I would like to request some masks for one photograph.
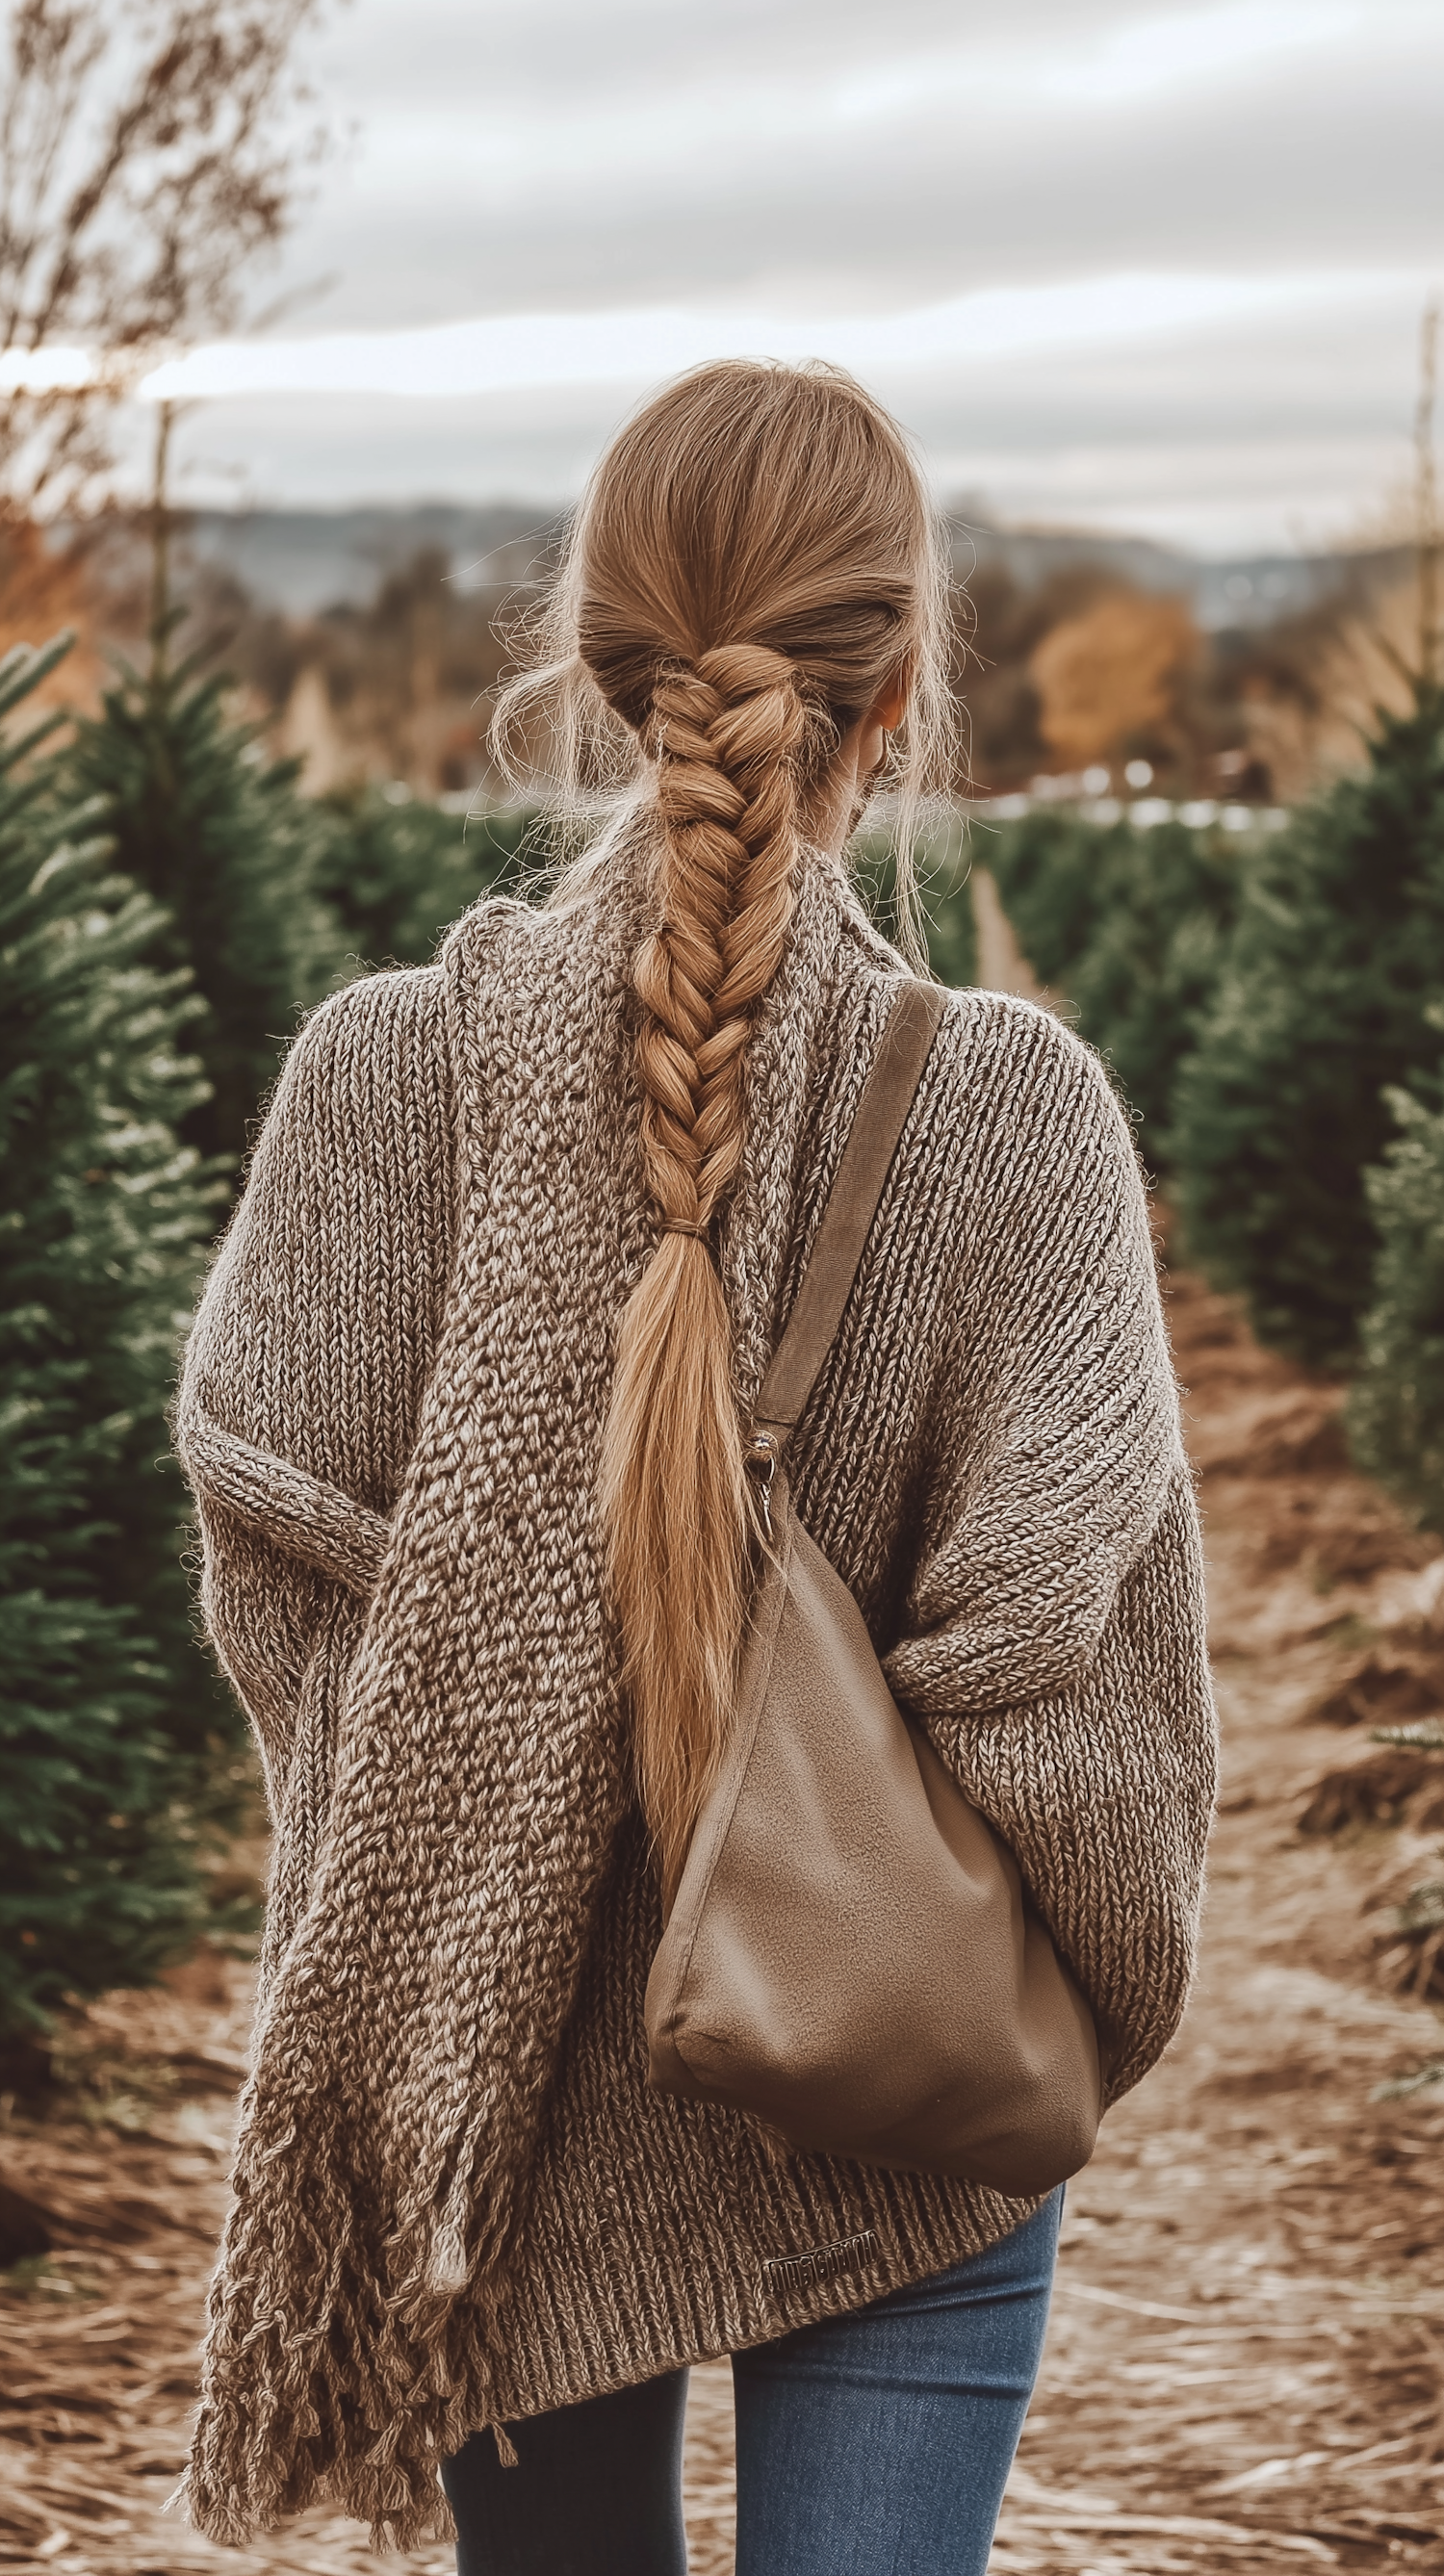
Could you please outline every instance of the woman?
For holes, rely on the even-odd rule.
[[[554,657],[504,712],[532,741],[546,713],[569,760],[612,763],[619,810],[551,904],[480,903],[428,969],[369,977],[320,1008],[293,1049],[190,1344],[180,1434],[203,1517],[210,1631],[257,1727],[277,1836],[260,2006],[190,2480],[196,2520],[226,2541],[327,2496],[407,2545],[454,2508],[463,2576],[681,2576],[678,2455],[687,2363],[734,2355],[742,2576],[980,2572],[1038,2361],[1060,2210],[964,2182],[788,2152],[745,2117],[649,2090],[641,1999],[662,1916],[724,1736],[751,1566],[743,1446],[747,1414],[797,1281],[904,963],[866,924],[839,859],[874,779],[892,777],[906,814],[949,760],[945,566],[915,465],[888,416],[832,371],[735,364],[688,376],[644,410],[602,460],[577,521],[552,614]],[[1176,2027],[1189,1979],[1213,1769],[1198,1542],[1137,1165],[1098,1061],[1050,1015],[1003,996],[955,995],[933,1046],[836,1343],[792,1450],[800,1516],[856,1595],[896,1696],[1005,1840],[1105,2036],[1111,2099],[1138,2081]]]

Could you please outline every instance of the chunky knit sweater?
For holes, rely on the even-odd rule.
[[[324,2495],[407,2543],[444,2522],[436,2466],[469,2435],[844,2311],[983,2248],[1033,2206],[973,2185],[785,2153],[741,2116],[648,2091],[642,2001],[660,1903],[636,1804],[592,1498],[617,1317],[657,1238],[640,1175],[628,967],[654,905],[647,831],[633,824],[569,911],[489,901],[463,918],[432,968],[374,975],[325,1003],[294,1046],[190,1342],[178,1423],[204,1531],[207,1621],[258,1735],[276,1834],[260,2004],[211,2320],[189,2494],[199,2523],[232,2542]],[[1056,1019],[1024,1002],[975,990],[949,1002],[838,1337],[793,1448],[799,1514],[855,1592],[896,1693],[1003,1836],[1109,2037],[1114,2095],[1136,2082],[1176,2028],[1189,1980],[1215,1771],[1199,1548],[1138,1167],[1099,1061]],[[829,862],[813,859],[749,1055],[747,1159],[719,1233],[744,1408],[787,1311],[900,971]]]

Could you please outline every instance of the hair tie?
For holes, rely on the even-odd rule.
[[[677,1219],[665,1221],[662,1228],[663,1234],[673,1234],[696,1239],[704,1238],[708,1229],[706,1221],[690,1221]]]

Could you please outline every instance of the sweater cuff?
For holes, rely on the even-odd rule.
[[[282,1458],[222,1429],[200,1407],[188,1407],[178,1425],[177,1446],[198,1500],[220,1506],[248,1528],[352,1591],[368,1597],[375,1589],[390,1536],[390,1520]]]

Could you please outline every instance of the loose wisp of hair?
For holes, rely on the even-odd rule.
[[[870,791],[887,788],[894,809],[899,934],[922,964],[911,850],[926,804],[952,787],[958,760],[948,549],[917,464],[898,425],[855,381],[831,367],[738,361],[701,368],[665,389],[621,431],[591,476],[524,667],[500,695],[491,738],[505,773],[549,776],[554,810],[567,817],[650,801],[657,840],[657,920],[633,961],[642,1171],[661,1224],[657,1246],[623,1311],[598,1483],[609,1598],[619,1627],[639,1789],[669,1897],[727,1741],[754,1534],[742,1418],[732,1380],[732,1332],[710,1234],[739,1169],[745,1140],[743,1071],[754,1018],[786,949],[798,871],[826,808],[840,742],[903,679],[907,706]],[[611,834],[565,876],[552,901],[573,904],[605,878]]]

